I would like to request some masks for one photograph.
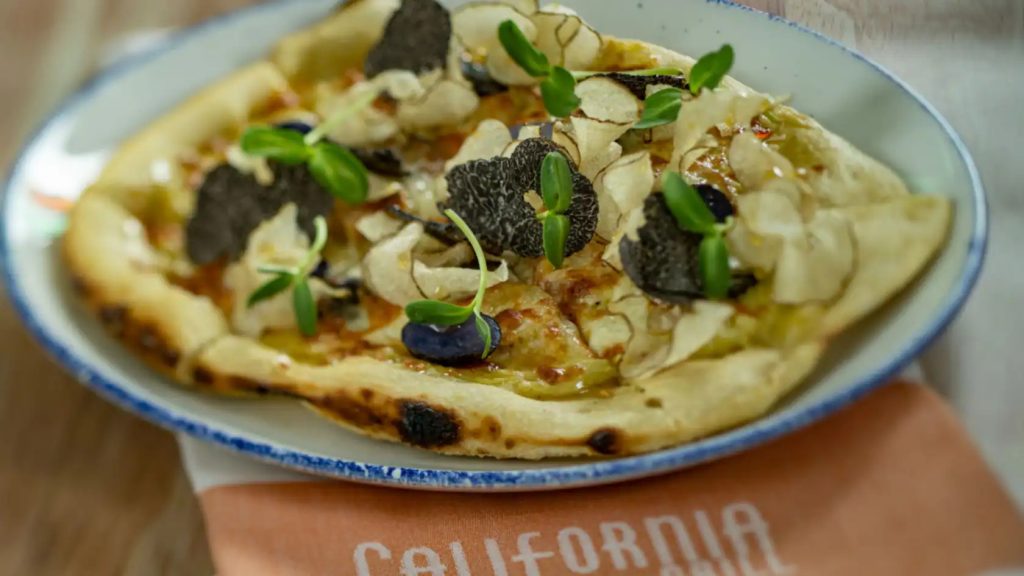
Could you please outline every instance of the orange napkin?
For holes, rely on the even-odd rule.
[[[890,575],[971,575],[1002,568],[1024,568],[1024,519],[987,467],[948,407],[924,386],[900,383],[885,387],[837,416],[783,439],[735,457],[663,477],[604,487],[530,494],[467,494],[418,492],[337,482],[305,482],[217,486],[200,493],[218,576],[322,575],[553,576],[582,574],[647,576]]]

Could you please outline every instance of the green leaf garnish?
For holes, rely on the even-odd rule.
[[[560,268],[564,259],[564,251],[569,229],[569,221],[566,216],[549,212],[543,221],[543,241],[545,256],[555,269]]]
[[[485,345],[482,358],[486,358],[490,353],[491,341],[490,329],[482,315],[481,309],[487,285],[487,262],[482,248],[476,236],[462,218],[450,208],[443,212],[466,237],[470,244],[476,257],[480,275],[478,290],[473,300],[466,306],[461,306],[436,300],[426,300],[409,303],[405,308],[405,313],[411,322],[419,324],[430,324],[446,326],[457,325],[468,319],[470,315],[476,315],[476,328]]]
[[[317,311],[315,302],[307,279],[304,277],[295,284],[293,290],[293,306],[298,326],[301,333],[308,337],[316,335]]]
[[[490,328],[480,311],[474,311],[475,319],[475,325],[478,332],[481,336],[484,342],[484,357],[485,359],[491,349],[492,339]]]
[[[309,156],[309,152],[302,135],[294,130],[264,126],[255,126],[246,130],[241,139],[240,146],[245,153],[251,156],[271,158],[280,162],[293,165],[305,162]]]
[[[713,299],[720,299],[726,297],[728,293],[731,277],[729,265],[729,254],[723,236],[717,232],[705,236],[701,242],[699,249],[699,266],[704,292],[707,297]]]
[[[292,288],[293,309],[300,332],[307,337],[316,334],[317,310],[308,279],[314,268],[326,243],[328,232],[326,220],[323,216],[317,216],[314,220],[314,238],[301,264],[295,268],[272,265],[259,266],[257,270],[262,273],[275,274],[274,278],[263,284],[251,293],[246,305],[250,308],[261,301],[266,300]]]
[[[505,20],[498,26],[498,37],[503,47],[513,61],[530,76],[543,79],[540,86],[542,98],[548,112],[555,117],[567,117],[579,107],[581,101],[575,94],[576,80],[573,73],[560,66],[552,66],[544,53],[538,49],[529,41],[515,22],[511,20]]]
[[[634,129],[647,129],[674,122],[677,118],[682,105],[682,90],[675,88],[665,88],[650,95],[644,102],[644,107],[641,119],[634,125]]]
[[[581,105],[581,100],[575,93],[576,81],[568,70],[559,66],[555,66],[551,69],[551,74],[540,83],[541,93],[545,107],[552,116],[562,118],[570,115]]]
[[[727,297],[732,277],[729,262],[729,255],[724,235],[731,225],[731,219],[727,219],[724,224],[719,224],[710,209],[696,190],[685,181],[681,175],[675,172],[666,172],[662,180],[662,191],[665,202],[681,230],[702,235],[698,253],[698,267],[705,296],[711,299],[718,299]]]
[[[505,19],[498,27],[498,36],[502,45],[511,58],[529,75],[535,77],[545,77],[550,73],[551,67],[547,56],[533,45],[514,21]]]
[[[293,276],[288,274],[279,274],[259,287],[248,297],[246,305],[250,308],[262,301],[273,297],[292,286]]]
[[[698,95],[703,88],[712,89],[716,88],[729,71],[734,63],[734,51],[730,44],[725,44],[717,51],[706,54],[700,58],[691,70],[689,81],[691,93]]]
[[[681,229],[698,234],[706,235],[715,232],[716,219],[698,192],[683,179],[681,175],[675,172],[666,172],[662,181],[662,190],[666,204]]]
[[[255,126],[247,128],[240,141],[241,149],[248,155],[267,158],[291,165],[304,163],[317,182],[336,197],[351,204],[357,204],[365,201],[369,188],[367,170],[360,160],[347,149],[322,139],[343,121],[371,104],[379,94],[375,89],[357,98],[304,136],[294,130],[264,126]]]
[[[359,204],[366,200],[369,188],[368,176],[365,168],[355,155],[348,150],[332,142],[323,141],[313,145],[308,162],[308,167],[311,173],[318,183],[336,197],[350,204]]]
[[[343,122],[350,117],[372,104],[380,94],[380,90],[369,90],[351,102],[343,108],[336,111],[328,118],[303,137],[307,146],[312,146],[319,142]]]
[[[542,162],[540,183],[542,195],[545,204],[550,211],[559,214],[564,213],[569,207],[571,202],[573,185],[572,178],[568,163],[564,156],[559,152],[554,151],[548,153]]]
[[[435,300],[423,300],[409,303],[404,310],[410,321],[419,324],[431,324],[443,326],[461,325],[473,312],[472,308]]]

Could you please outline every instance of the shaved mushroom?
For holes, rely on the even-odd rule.
[[[567,125],[561,122],[553,124],[552,135],[551,140],[560,147],[565,150],[573,164],[577,166],[581,165],[581,150],[576,136],[572,130],[572,125]]]
[[[761,189],[770,181],[782,178],[796,178],[796,172],[791,162],[782,155],[761,141],[752,132],[746,132],[734,136],[728,152],[729,163],[741,184],[749,190]]]
[[[626,214],[643,205],[643,201],[650,193],[654,186],[655,179],[649,152],[645,151],[625,156],[617,160],[605,169],[600,179],[596,181],[595,186],[600,207],[597,234],[606,240],[611,240],[619,228]]]
[[[621,147],[614,142],[630,128],[630,124],[620,124],[583,117],[571,117],[571,123],[575,140],[579,147],[581,172],[591,178],[621,154]]]
[[[765,191],[745,194],[740,196],[737,203],[738,217],[735,225],[726,238],[732,255],[745,265],[763,271],[771,271],[774,267],[780,251],[782,239],[791,236],[800,237],[803,233],[803,222],[795,204],[785,195]]]
[[[532,85],[537,83],[537,79],[531,77],[516,64],[508,55],[501,44],[496,31],[501,23],[506,20],[513,20],[530,42],[535,41],[537,34],[536,27],[527,15],[508,4],[485,2],[471,2],[452,12],[453,35],[471,52],[485,54],[487,68],[492,78],[505,85]]]
[[[413,277],[421,292],[428,298],[442,300],[458,300],[470,297],[476,293],[480,279],[480,271],[475,269],[456,267],[431,267],[417,259],[413,265]],[[487,288],[509,280],[508,264],[502,259],[497,268],[487,273]]]
[[[363,259],[362,269],[366,286],[373,293],[394,305],[401,306],[423,298],[412,276],[412,252],[424,233],[422,225],[418,223],[409,223],[397,234],[371,248]]]
[[[768,109],[771,101],[765,96],[751,92],[738,93],[720,89],[703,91],[699,97],[688,102],[684,102],[675,125],[674,143],[671,165],[680,172],[684,172],[690,167],[681,162],[684,155],[696,146],[710,129],[720,124],[743,127],[749,126],[754,117]]]
[[[363,273],[367,288],[375,294],[393,304],[400,306],[425,298],[446,299],[458,299],[470,296],[477,291],[480,278],[479,270],[452,265],[435,266],[426,262],[442,263],[455,261],[450,258],[456,256],[468,257],[466,262],[472,261],[471,252],[450,249],[425,235],[423,226],[419,223],[409,223],[397,234],[379,243],[368,252],[363,261]],[[493,286],[508,280],[508,266],[502,260],[496,269],[487,274],[487,287]],[[420,253],[423,248],[439,250],[441,254]]]
[[[650,314],[652,305],[648,299],[641,295],[635,295],[609,304],[609,311],[624,318],[630,326],[630,335],[619,365],[619,370],[623,377],[631,379],[646,373],[660,364],[661,355],[670,342],[670,332],[666,330],[652,331],[650,324]]]
[[[586,117],[616,123],[634,124],[639,119],[642,102],[625,86],[609,78],[595,76],[581,81],[576,88],[576,94],[581,100],[580,109]]]
[[[400,101],[419,97],[423,96],[425,89],[419,77],[415,74],[406,70],[389,70],[378,75],[372,79],[369,83],[379,90],[387,93],[390,97]]]
[[[224,284],[237,296],[233,299],[231,322],[233,329],[238,333],[252,337],[259,337],[265,330],[293,328],[296,324],[292,303],[291,289],[262,301],[251,307],[247,305],[248,296],[273,276],[258,272],[259,266],[274,265],[288,267],[298,266],[303,262],[309,247],[309,241],[306,235],[296,224],[297,209],[294,204],[288,203],[275,216],[259,225],[250,236],[246,250],[239,261],[228,267],[224,275]],[[331,288],[318,278],[310,278],[309,283],[315,299],[331,293]]]
[[[399,232],[403,227],[403,222],[394,218],[383,212],[375,212],[359,219],[355,224],[355,229],[372,243],[377,243]]]
[[[500,156],[507,146],[512,143],[512,138],[507,127],[499,120],[487,119],[480,123],[474,132],[466,138],[456,155],[446,162],[445,167],[446,172],[455,166],[474,160],[488,159],[493,157]]]
[[[472,89],[464,84],[447,79],[440,79],[426,89],[425,94],[420,97],[400,102],[396,118],[399,125],[406,130],[420,130],[428,128],[458,124],[474,112],[479,104],[479,98]]]
[[[344,146],[353,147],[378,144],[391,139],[399,133],[399,126],[390,115],[372,106],[366,106],[352,114],[335,127],[328,135],[334,141]],[[377,88],[368,82],[360,82],[341,94],[336,94],[326,83],[317,87],[316,111],[324,118],[328,118],[338,111],[352,105]]]
[[[599,55],[603,44],[603,38],[570,9],[560,6],[546,6],[540,11],[533,13],[530,17],[537,28],[536,46],[547,56],[552,64],[576,70],[584,70],[590,68]]]

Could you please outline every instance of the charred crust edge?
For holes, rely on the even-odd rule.
[[[622,449],[622,432],[614,428],[600,428],[592,433],[586,441],[587,445],[596,452],[603,455],[614,455],[620,453]]]
[[[461,437],[462,427],[456,416],[451,412],[445,409],[435,407],[425,402],[416,400],[398,400],[399,417],[396,427],[402,440],[414,445],[427,448],[448,446],[457,443]]]

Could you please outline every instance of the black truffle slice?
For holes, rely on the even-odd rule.
[[[403,0],[401,6],[391,17],[386,26],[381,40],[372,48],[365,61],[364,72],[367,77],[371,78],[387,70],[399,69],[419,73],[444,67],[446,63],[452,29],[450,15],[446,8],[434,0]]]
[[[508,86],[499,82],[492,77],[484,64],[479,63],[463,58],[461,61],[461,70],[464,77],[471,82],[475,93],[479,96],[484,97],[508,91]]]
[[[454,244],[465,240],[465,236],[461,232],[452,222],[440,222],[423,218],[406,211],[395,205],[391,205],[386,208],[388,213],[406,222],[417,222],[423,225],[425,232],[437,239],[448,244]]]
[[[229,261],[234,261],[244,253],[250,233],[262,222],[275,216],[286,203],[296,203],[298,226],[312,238],[314,231],[313,221],[318,216],[328,216],[333,206],[333,197],[316,182],[304,166],[290,166],[271,162],[275,180],[268,186],[261,185],[252,175],[242,173],[228,164],[220,165],[207,174],[197,193],[196,208],[186,225],[186,252],[192,262],[202,265],[226,256]]]
[[[651,195],[645,200],[644,209],[645,224],[637,232],[637,241],[625,236],[620,243],[620,256],[624,271],[639,288],[654,298],[673,304],[685,304],[704,297],[699,266],[699,249],[702,239],[701,235],[682,230],[669,210],[661,193]],[[738,297],[755,285],[757,281],[753,274],[741,273],[732,275],[728,296],[732,298]]]
[[[569,218],[570,226],[565,249],[566,256],[582,250],[593,237],[597,227],[599,207],[596,193],[590,181],[577,171],[569,160],[573,184],[573,193],[571,203],[565,214]],[[532,190],[539,195],[540,187],[540,171],[544,158],[549,152],[557,151],[568,157],[565,151],[551,140],[540,138],[531,138],[520,143],[515,149],[510,159],[513,165],[512,173],[516,180],[516,187],[523,192]],[[528,225],[531,234],[536,234],[542,244],[543,224],[534,217]]]
[[[637,286],[646,293],[660,300],[675,304],[686,304],[703,296],[698,260],[701,235],[681,230],[665,203],[663,195],[659,193],[648,196],[644,204],[644,215],[646,223],[637,232],[637,240],[631,240],[627,234],[620,242],[620,256],[624,270]]]
[[[552,151],[565,151],[549,140],[538,137],[520,142],[510,158],[498,157],[486,160],[476,160],[454,167],[446,176],[450,199],[440,207],[452,209],[466,221],[489,252],[498,254],[508,248],[520,256],[538,257],[543,255],[543,225],[536,216],[537,210],[524,198],[527,193],[539,195],[540,168],[546,154]],[[579,251],[591,240],[596,229],[598,213],[597,197],[591,183],[570,165],[573,181],[573,198],[566,215],[571,223],[565,250],[567,256]]]
[[[396,151],[390,148],[350,148],[351,152],[356,156],[368,171],[384,176],[399,178],[404,176],[408,173],[403,169],[401,158]]]
[[[616,81],[628,89],[636,97],[641,100],[645,100],[647,96],[647,87],[653,85],[667,85],[685,90],[689,90],[689,84],[683,76],[658,75],[641,75],[618,72],[610,72],[597,75]]]

